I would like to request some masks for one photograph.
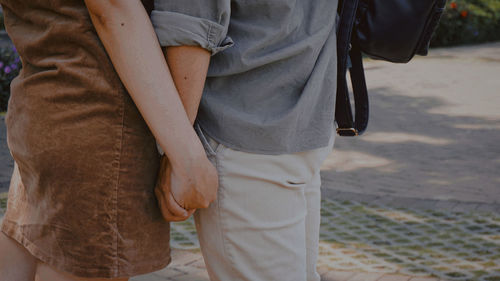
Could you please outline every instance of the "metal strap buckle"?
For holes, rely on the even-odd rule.
[[[357,130],[354,128],[337,128],[336,130],[338,135],[341,136],[357,136],[359,135],[358,130]]]

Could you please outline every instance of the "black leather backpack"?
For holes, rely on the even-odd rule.
[[[362,134],[367,127],[369,115],[369,106],[367,90],[362,61],[362,52],[372,58],[398,63],[408,63],[415,54],[422,55],[427,55],[430,38],[438,24],[446,4],[446,0],[340,0],[339,5],[339,18],[337,34],[337,50],[338,62],[337,93],[335,117],[338,126],[337,134],[341,136],[356,136]],[[355,107],[355,115],[353,119],[346,77],[349,68],[352,83]]]

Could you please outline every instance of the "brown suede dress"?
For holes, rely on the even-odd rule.
[[[159,157],[154,138],[118,77],[95,31],[83,0],[0,0],[4,11],[6,28],[22,59],[23,70],[13,82],[6,121],[9,147],[20,171],[22,182],[11,186],[7,210],[1,230],[7,235],[20,243],[37,258],[60,270],[82,277],[114,277],[131,276],[164,268],[170,262],[169,243],[169,225],[162,218],[153,192],[159,165]]]

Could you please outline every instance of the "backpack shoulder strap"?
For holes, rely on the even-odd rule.
[[[335,114],[335,118],[338,126],[337,133],[341,136],[354,136],[362,134],[366,128],[368,123],[368,115],[369,111],[367,90],[362,62],[361,52],[354,39],[351,46],[352,33],[356,16],[359,0],[343,0],[341,3],[340,18],[337,36],[337,92]],[[349,70],[353,87],[353,91],[355,104],[355,119],[353,120],[352,112],[347,83],[346,75],[348,67],[348,58],[350,54],[352,66]]]

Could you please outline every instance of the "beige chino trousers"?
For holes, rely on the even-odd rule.
[[[321,194],[320,166],[330,152],[333,146],[333,136],[327,147],[299,153],[279,155],[267,155],[242,152],[231,149],[208,137],[197,127],[198,132],[210,159],[219,172],[219,187],[217,200],[211,204],[209,208],[199,210],[194,214],[202,252],[211,281],[271,281],[275,280],[300,281],[319,281],[320,277],[316,270],[319,237]]]

